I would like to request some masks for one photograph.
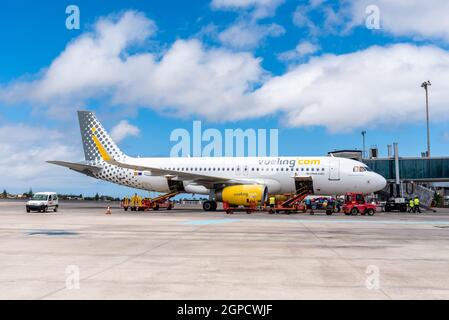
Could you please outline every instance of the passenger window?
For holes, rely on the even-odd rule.
[[[49,195],[48,197],[48,201],[52,201],[52,195]]]

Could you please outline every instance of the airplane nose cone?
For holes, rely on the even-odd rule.
[[[386,187],[387,183],[386,179],[383,176],[379,175],[378,176],[378,184],[377,182],[378,186],[379,190],[380,190]]]

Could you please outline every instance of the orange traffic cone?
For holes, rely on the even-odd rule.
[[[109,206],[108,206],[105,214],[111,214],[111,211]]]

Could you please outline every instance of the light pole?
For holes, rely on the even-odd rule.
[[[361,157],[366,158],[365,143],[365,139],[366,131],[362,131],[361,133],[362,135],[363,151],[363,156]]]
[[[425,89],[426,97],[426,115],[427,133],[427,157],[430,158],[430,138],[429,119],[429,113],[428,94],[428,87],[431,86],[431,82],[429,81],[427,81],[422,83],[421,87]]]

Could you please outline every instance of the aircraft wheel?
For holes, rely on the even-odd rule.
[[[213,207],[213,202],[211,201],[205,201],[203,204],[203,210],[206,211],[213,211],[214,205]]]

